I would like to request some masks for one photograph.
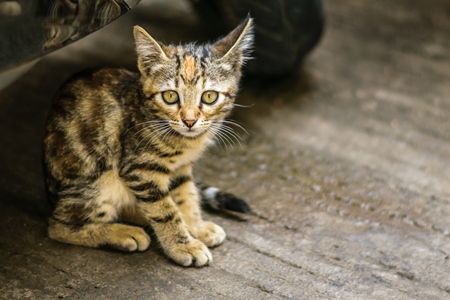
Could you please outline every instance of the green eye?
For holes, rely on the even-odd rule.
[[[177,92],[170,90],[162,93],[163,100],[167,103],[170,104],[174,104],[178,102],[179,98]]]
[[[201,99],[203,103],[209,104],[213,104],[218,98],[218,93],[214,91],[207,91],[202,94],[202,98]]]

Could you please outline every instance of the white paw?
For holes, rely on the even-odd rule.
[[[198,239],[203,242],[206,246],[211,247],[217,246],[221,244],[222,244],[226,237],[226,234],[222,227],[221,227],[217,225],[212,222],[204,222],[201,228],[199,228],[198,233]]]
[[[119,250],[131,252],[138,251],[145,251],[149,246],[151,241],[149,236],[147,234],[142,228],[133,226],[129,226],[120,224],[112,224],[111,227],[110,236],[106,238],[109,239],[108,240],[105,246],[114,248]]]
[[[183,266],[194,266],[199,267],[207,265],[212,261],[212,256],[208,248],[200,241],[196,239],[190,238],[185,243],[172,245],[171,249],[167,249],[166,252],[170,258],[174,260],[177,263]]]

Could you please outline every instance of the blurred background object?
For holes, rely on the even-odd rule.
[[[317,43],[322,35],[324,20],[322,0],[296,0],[284,1],[280,0],[238,1],[212,0],[170,1],[148,0],[140,7],[142,19],[159,18],[145,9],[147,5],[167,5],[168,1],[173,11],[182,11],[187,15],[198,15],[210,37],[216,38],[230,30],[250,13],[256,20],[256,39],[254,55],[256,60],[250,62],[248,72],[254,75],[266,77],[275,77],[287,74],[295,70],[304,57]],[[115,20],[136,6],[141,0],[18,0],[0,2],[0,89],[5,87],[26,71],[46,54],[82,38]]]
[[[47,53],[60,48],[85,36],[99,29],[127,12],[138,4],[140,0],[22,0],[1,2],[0,6],[0,89],[6,86],[30,68],[36,62]]]
[[[255,43],[254,60],[248,63],[248,72],[259,77],[277,77],[289,74],[296,70],[303,59],[314,47],[319,41],[323,33],[325,17],[321,0],[237,0],[199,0],[197,5],[215,5],[226,29],[230,30],[250,13],[255,20]]]

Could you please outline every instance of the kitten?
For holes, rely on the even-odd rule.
[[[49,198],[55,207],[48,229],[49,237],[62,242],[93,247],[108,247],[125,251],[144,251],[149,247],[150,238],[141,227],[128,225],[151,226],[165,253],[173,260],[183,266],[203,266],[213,261],[209,249],[222,243],[227,235],[219,225],[202,220],[199,192],[193,182],[192,165],[212,141],[234,104],[243,65],[248,58],[253,39],[251,17],[247,19],[224,38],[211,45],[197,46],[193,44],[182,46],[168,46],[156,41],[141,27],[135,26],[134,30],[140,75],[121,69],[104,69],[77,75],[57,91],[47,123],[47,132],[44,143],[45,151],[46,182]],[[206,195],[213,198],[217,191],[210,188]]]

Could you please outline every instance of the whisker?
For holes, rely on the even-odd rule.
[[[142,131],[147,130],[152,130],[149,135],[146,136],[145,138],[146,138],[151,135],[151,133],[154,133],[160,130],[165,128],[168,125],[164,124],[154,124],[156,125],[149,126],[139,130],[135,133],[134,133],[132,137],[134,138],[134,137],[142,132]]]
[[[151,132],[151,133],[147,135],[141,139],[136,147],[135,147],[134,151],[136,151],[144,140],[146,140],[148,137],[153,136],[157,134],[156,132]]]
[[[212,135],[215,141],[216,139],[217,143],[221,149],[222,150],[224,151],[225,150],[222,146],[222,143],[224,143],[220,141],[216,135],[216,132],[212,129],[214,128],[207,128],[206,131],[212,134]]]
[[[254,106],[254,104],[249,105],[245,105],[239,104],[234,103],[233,106],[245,108],[250,108]]]
[[[161,131],[166,132],[165,128],[169,126],[166,124],[159,124],[162,126],[159,126],[155,129],[157,130],[150,131],[150,133],[143,137],[136,147],[135,150],[136,151],[143,141],[149,139],[145,146],[144,145],[144,149],[146,149],[149,143],[153,141],[160,133]],[[151,128],[146,128],[143,129],[153,129],[150,127]],[[139,132],[142,131],[141,129]]]
[[[218,135],[219,134],[220,135],[227,141],[231,148],[234,148],[235,142],[227,135],[223,132],[219,131]]]
[[[233,138],[237,141],[240,146],[242,146],[240,140],[243,140],[242,137],[241,137],[230,128],[228,128],[223,125],[221,128],[224,134],[229,134],[227,135],[231,138],[229,139]]]
[[[175,131],[169,126],[168,130],[165,134],[161,139],[164,140],[167,138],[165,137],[169,137],[173,134],[175,134],[171,131]]]
[[[216,135],[221,137],[223,139],[221,140],[227,141],[231,148],[232,147],[233,147],[235,143],[234,142],[226,133],[227,132],[222,131],[222,127],[216,125],[217,130]],[[226,146],[226,143],[225,144]]]
[[[156,134],[150,139],[149,139],[144,147],[144,149],[146,149],[150,143],[151,144],[156,138],[160,137],[160,136],[168,131],[172,130],[171,129],[168,125],[167,128],[163,129],[154,133]]]
[[[221,128],[218,130],[220,130],[225,134],[229,135],[229,136],[234,138],[235,139],[239,142],[239,140],[243,140],[243,138],[238,134],[230,127],[226,125],[222,124],[219,128]]]
[[[229,150],[226,142],[223,138],[219,131],[220,131],[220,127],[218,126],[214,126],[216,127],[211,126],[211,129],[214,130],[213,133],[214,137],[219,143],[219,145],[223,144],[225,147],[227,151]],[[222,146],[221,148],[223,149]]]
[[[241,125],[236,122],[238,121],[232,120],[222,120],[223,123],[225,123],[233,125],[239,128],[244,131],[247,135],[250,135],[246,129]]]
[[[154,123],[166,123],[166,121],[162,120],[148,120],[150,121],[146,121],[136,124],[133,126],[127,129],[125,132],[126,133],[130,130],[138,126],[147,125],[145,124]]]
[[[166,126],[165,124],[154,124],[149,126],[148,126],[138,130],[138,131],[133,134],[133,136],[134,136],[145,130],[153,129],[157,129],[162,128]]]
[[[223,128],[221,129],[227,132],[231,135],[232,135],[237,138],[241,140],[243,140],[243,138],[235,131],[234,130],[234,129],[229,126],[223,124],[221,127]]]
[[[163,128],[157,131],[149,140],[146,144],[144,148],[145,149],[147,148],[149,144],[156,140],[157,138],[164,139],[160,137],[164,134],[168,134],[167,133],[172,130],[168,124],[166,124],[165,128]]]

